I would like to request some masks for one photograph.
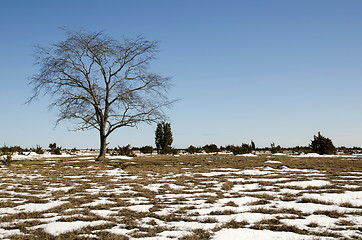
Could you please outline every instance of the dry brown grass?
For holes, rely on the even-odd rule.
[[[211,236],[211,233],[209,231],[202,229],[195,229],[192,234],[187,235],[179,239],[182,240],[196,240],[194,239],[201,240],[209,240]]]
[[[328,205],[333,203],[302,196],[307,193],[342,193],[346,191],[361,191],[362,187],[343,187],[347,185],[357,185],[361,175],[354,175],[349,172],[362,172],[361,161],[338,158],[292,158],[285,156],[266,156],[248,157],[225,155],[201,155],[197,156],[162,156],[140,157],[129,160],[116,160],[102,162],[86,161],[74,161],[71,157],[51,162],[43,161],[16,163],[5,169],[15,175],[9,176],[3,173],[3,183],[0,187],[0,198],[9,200],[0,201],[0,208],[10,208],[29,203],[46,203],[51,201],[60,200],[67,203],[42,212],[6,214],[0,215],[0,223],[13,223],[3,229],[20,229],[24,235],[15,235],[8,238],[13,239],[94,239],[83,234],[96,235],[98,239],[123,239],[143,237],[156,237],[160,232],[173,229],[157,224],[161,221],[166,224],[172,222],[219,223],[218,216],[240,214],[238,207],[249,207],[247,212],[275,215],[272,219],[251,223],[233,220],[219,225],[215,229],[206,230],[197,229],[185,235],[182,239],[210,239],[214,232],[223,228],[238,228],[247,227],[277,231],[287,231],[318,236],[341,237],[336,233],[346,226],[353,231],[359,228],[348,217],[361,215],[360,206],[347,202],[342,203],[335,207],[343,207],[347,211],[315,211],[314,214],[343,219],[337,222],[338,228],[327,229],[312,222],[308,225],[310,231],[283,224],[281,219],[304,218],[310,214],[290,208],[277,208],[276,201],[295,201],[299,198],[301,203]],[[39,229],[30,228],[39,225],[46,214],[55,214],[62,217],[56,221],[85,221],[108,220],[109,224],[93,227],[87,227],[55,237]],[[267,160],[275,160],[291,168],[318,170],[318,175],[308,172],[276,171],[271,174],[256,176],[228,171],[228,168],[240,170],[262,168]],[[281,185],[290,181],[301,181],[315,179],[331,181],[330,185],[306,188]],[[232,198],[254,197],[260,200],[238,205],[235,201],[230,201],[221,206],[219,199]],[[135,231],[126,236],[113,234],[106,231],[116,225],[122,225],[126,229]],[[259,183],[259,188],[236,192],[231,191],[235,184],[241,185]],[[148,211],[139,212],[124,208],[142,204],[153,205]],[[106,170],[120,169],[124,170],[124,177],[106,175]],[[199,213],[200,204],[205,208],[218,206],[219,210],[214,210],[205,215]],[[102,217],[91,212],[91,210],[111,210],[112,214],[106,217]],[[84,205],[102,199],[114,202],[89,206]],[[162,184],[158,192],[146,188],[150,184]],[[49,187],[73,187],[68,190],[58,190],[48,191]],[[220,172],[225,174],[208,176],[204,173]],[[147,218],[155,219],[145,224],[141,222]],[[289,194],[281,191],[285,189],[295,192]],[[158,213],[168,208],[170,212]],[[278,164],[270,164],[275,170]],[[184,188],[174,188],[174,184]],[[91,189],[98,189],[98,191],[88,191]]]
[[[228,222],[223,224],[222,226],[221,224],[221,228],[242,228],[249,224],[246,220],[241,221],[237,221],[233,219]]]

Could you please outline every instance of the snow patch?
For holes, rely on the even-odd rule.
[[[288,186],[295,186],[305,188],[310,186],[319,187],[324,186],[330,184],[330,182],[329,181],[321,180],[312,180],[310,181],[295,181],[281,184],[277,184],[277,185]]]
[[[265,240],[287,240],[294,239],[292,240],[305,239],[315,239],[315,236],[311,236],[301,235],[295,233],[289,232],[276,232],[268,230],[258,230],[242,228],[240,229],[223,229],[217,232],[216,233],[212,239],[213,240],[241,240],[239,239],[248,240],[262,239]]]
[[[84,221],[66,222],[55,222],[39,225],[31,228],[34,229],[43,228],[45,232],[46,232],[54,236],[57,236],[67,232],[75,231],[84,227],[93,226],[103,225],[108,223],[109,222],[103,220],[99,220],[99,221],[88,222]]]

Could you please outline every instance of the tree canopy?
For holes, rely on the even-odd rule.
[[[34,87],[34,94],[29,103],[41,93],[49,95],[53,98],[50,105],[57,108],[59,112],[57,123],[63,120],[75,120],[76,125],[75,130],[98,129],[100,136],[100,153],[97,159],[104,159],[108,136],[117,129],[123,127],[134,127],[141,123],[146,123],[150,124],[165,119],[164,107],[168,107],[174,102],[168,99],[167,92],[170,86],[170,79],[150,71],[150,62],[156,58],[159,43],[155,41],[149,41],[141,36],[134,38],[124,38],[116,40],[108,36],[102,31],[95,32],[79,31],[65,29],[66,39],[48,47],[36,46],[36,63],[40,68],[39,73],[31,77],[31,83]]]

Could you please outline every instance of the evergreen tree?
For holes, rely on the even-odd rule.
[[[321,135],[319,131],[317,136],[314,136],[314,139],[311,141],[310,148],[313,152],[323,155],[324,154],[333,154],[336,150],[335,146],[333,145],[332,140]]]
[[[164,153],[169,153],[171,151],[171,147],[173,140],[173,138],[171,128],[171,124],[169,123],[165,123],[163,126],[164,140],[163,138],[164,145],[164,149],[163,147]]]
[[[155,133],[155,142],[157,153],[159,154],[162,148],[163,136],[163,121],[162,123],[158,123],[157,126]]]
[[[158,123],[155,133],[155,141],[157,152],[163,154],[169,153],[171,150],[171,145],[173,141],[172,131],[171,129],[171,125],[170,123],[162,122],[160,123]]]
[[[252,150],[254,151],[255,149],[255,142],[254,144],[253,140],[251,140],[251,144],[250,145]]]

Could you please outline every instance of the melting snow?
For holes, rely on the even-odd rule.
[[[329,181],[319,180],[313,180],[309,181],[297,181],[280,184],[277,185],[289,186],[295,186],[305,188],[310,186],[319,187],[324,186],[330,184],[330,182]]]
[[[242,239],[247,240],[258,240],[256,239],[265,240],[292,240],[290,239],[296,240],[315,239],[315,237],[313,236],[300,235],[295,233],[289,232],[276,232],[268,230],[258,230],[243,228],[239,229],[223,229],[216,233],[212,240],[238,240]]]
[[[55,222],[39,225],[31,228],[34,229],[43,228],[45,232],[46,232],[53,235],[53,236],[57,236],[64,233],[73,231],[84,227],[93,226],[103,225],[108,223],[109,222],[102,220],[98,220],[100,221],[95,221],[91,222],[85,221],[65,222]]]

